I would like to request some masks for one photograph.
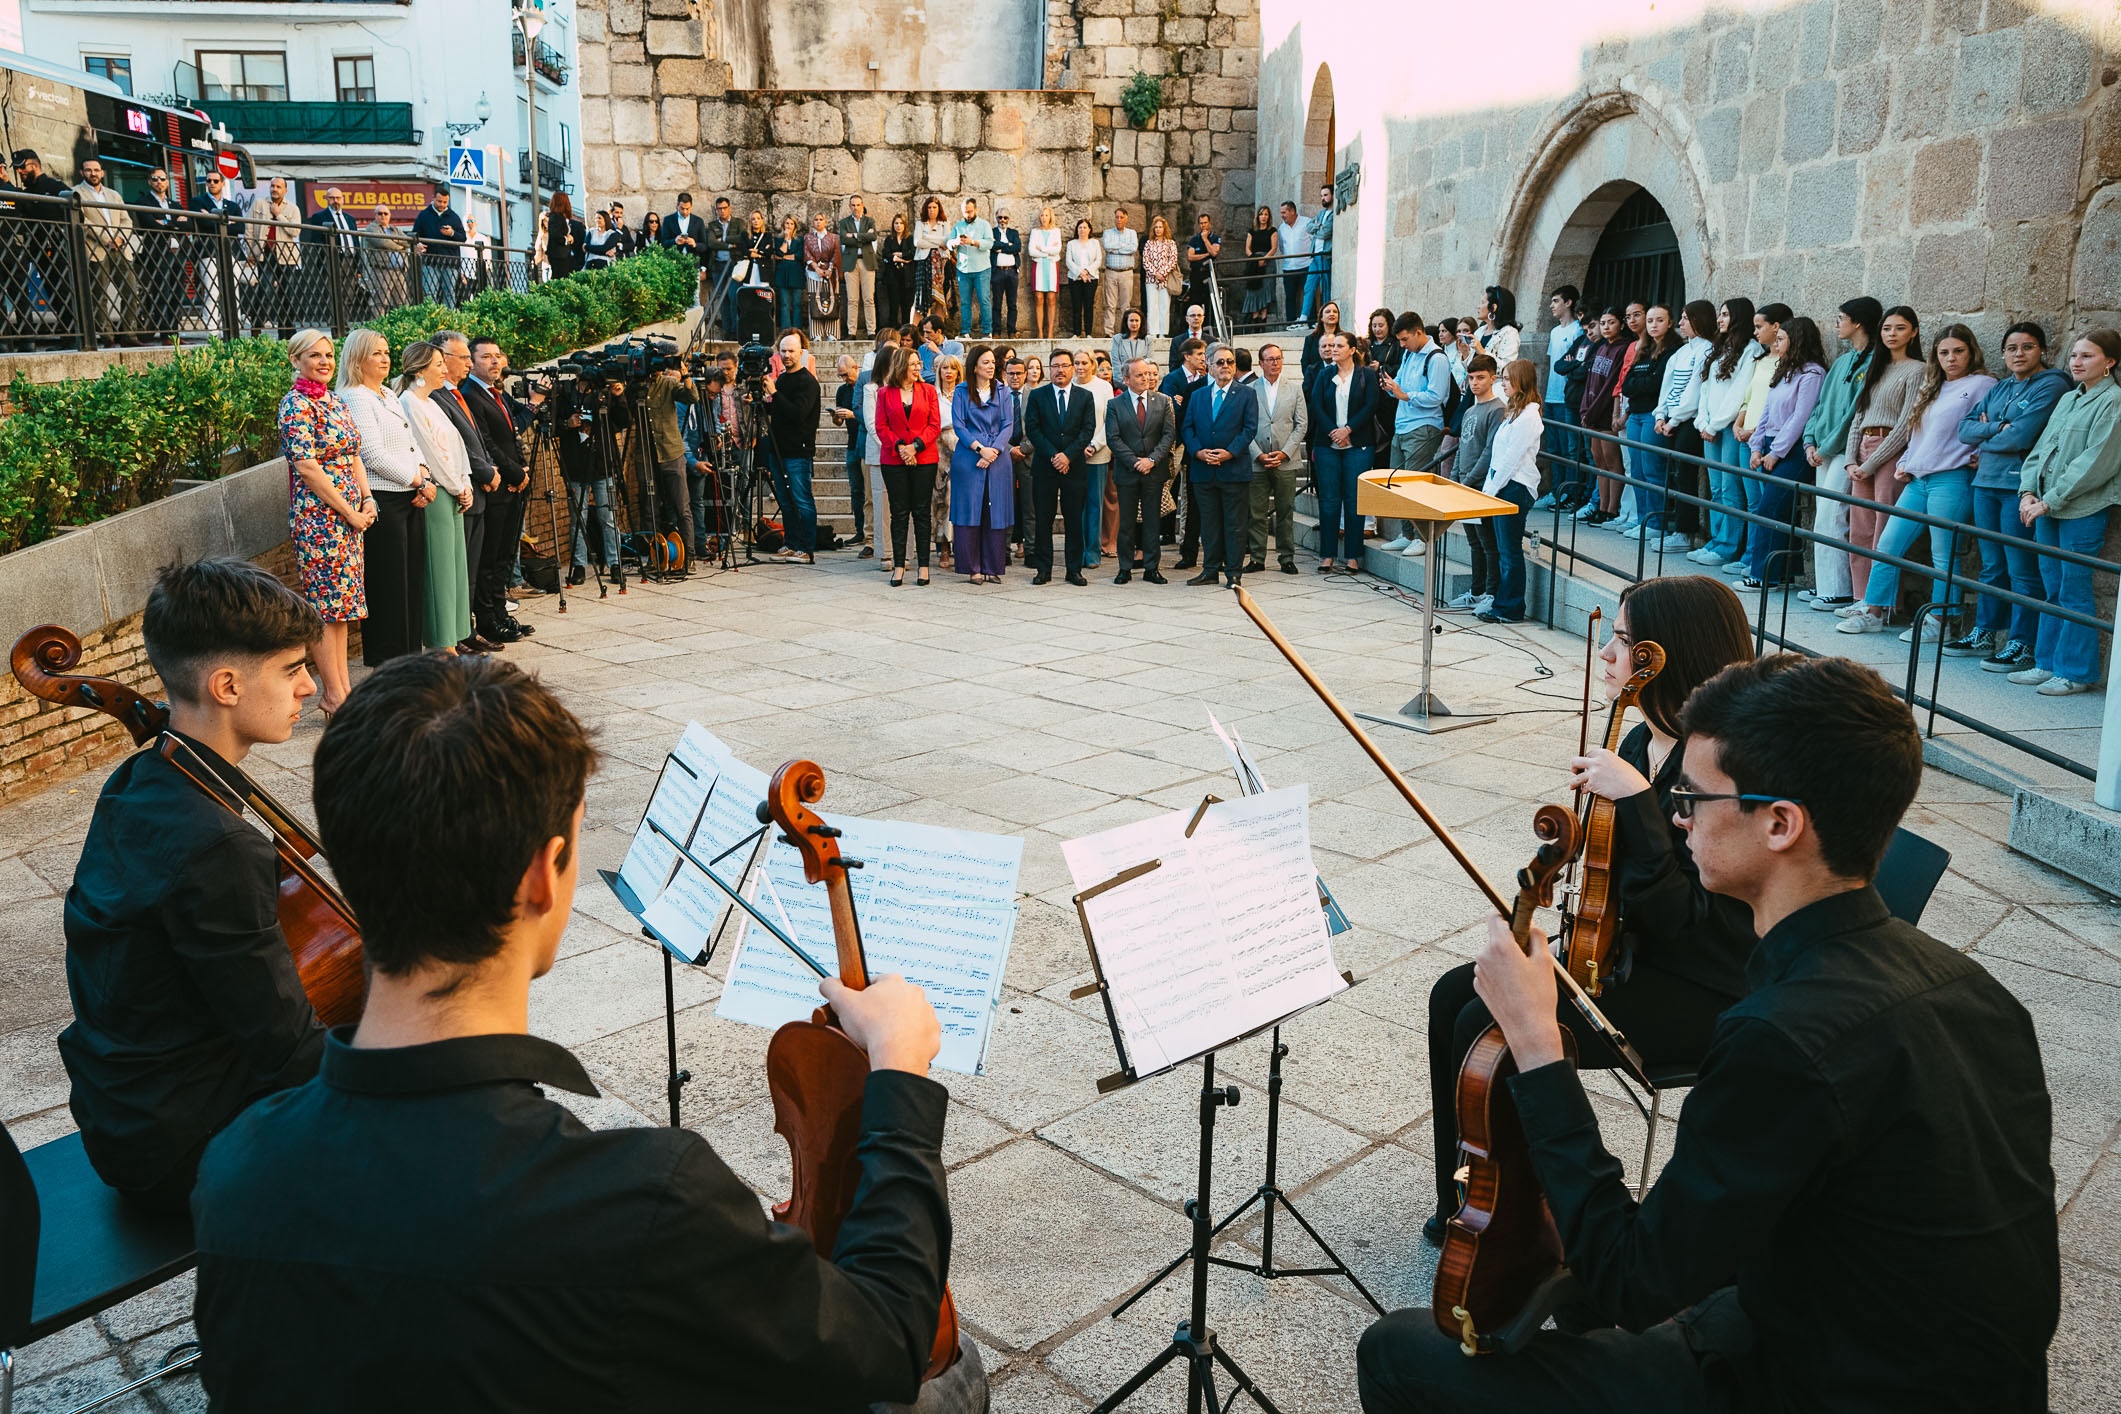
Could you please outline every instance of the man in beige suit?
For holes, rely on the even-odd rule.
[[[133,220],[123,206],[124,198],[105,184],[105,170],[99,159],[91,158],[80,164],[81,182],[73,189],[81,204],[89,290],[89,321],[92,329],[125,344],[139,343],[138,289],[133,266]]]
[[[1258,354],[1259,375],[1252,385],[1259,412],[1254,475],[1250,485],[1251,496],[1246,568],[1248,572],[1264,572],[1270,507],[1281,572],[1295,575],[1294,503],[1309,419],[1298,375],[1284,373],[1283,351],[1277,344],[1264,344]]]
[[[285,178],[272,178],[266,196],[253,202],[248,213],[252,226],[252,249],[256,272],[252,321],[261,334],[267,326],[276,326],[283,341],[294,334],[296,289],[300,279],[302,212],[289,197]]]

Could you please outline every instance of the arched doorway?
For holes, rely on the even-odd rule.
[[[1314,80],[1305,124],[1302,187],[1297,198],[1306,214],[1320,187],[1333,181],[1337,143],[1333,83],[1329,67],[1321,65]]]
[[[1665,209],[1647,189],[1637,187],[1602,226],[1581,284],[1586,311],[1622,306],[1629,300],[1639,299],[1676,308],[1684,296],[1685,278],[1678,236]]]

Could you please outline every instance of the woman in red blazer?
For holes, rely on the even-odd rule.
[[[903,582],[907,525],[911,516],[918,559],[917,586],[930,583],[931,503],[938,467],[941,420],[937,389],[922,380],[920,360],[905,349],[893,347],[881,353],[875,417],[882,475],[890,507],[893,562],[891,583],[894,588]]]

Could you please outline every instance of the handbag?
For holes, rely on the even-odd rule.
[[[752,261],[748,259],[735,261],[731,269],[730,284],[739,285],[748,283],[751,277]]]
[[[1165,292],[1174,298],[1182,296],[1186,287],[1183,278],[1175,269],[1172,273],[1166,276],[1161,283]]]

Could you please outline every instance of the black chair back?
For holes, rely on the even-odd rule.
[[[1951,859],[1949,851],[1904,827],[1897,828],[1873,883],[1893,917],[1918,926],[1927,904]]]
[[[26,1343],[31,1323],[41,1224],[40,1206],[30,1170],[13,1137],[0,1126],[0,1350],[12,1350]]]

